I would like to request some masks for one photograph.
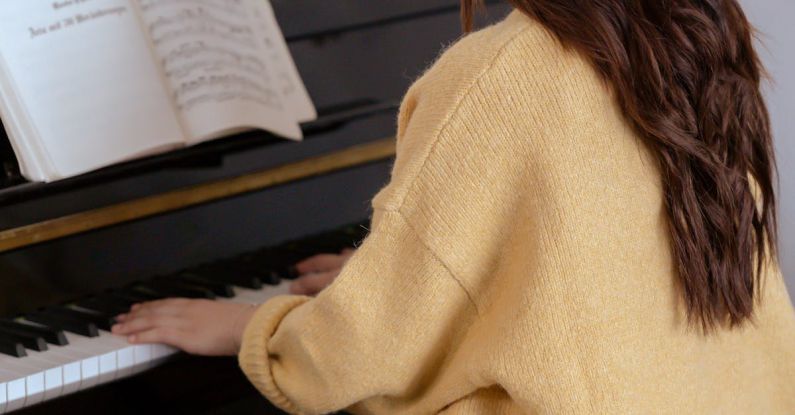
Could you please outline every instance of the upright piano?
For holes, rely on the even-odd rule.
[[[293,262],[319,252],[335,252],[358,243],[367,233],[370,198],[387,182],[394,150],[395,112],[406,89],[445,47],[460,36],[458,0],[362,0],[318,1],[271,0],[297,65],[320,115],[316,121],[303,125],[305,140],[299,143],[283,141],[264,132],[250,132],[194,147],[131,162],[49,184],[25,182],[5,136],[0,139],[0,351],[0,413],[39,414],[59,413],[172,414],[278,413],[245,381],[233,358],[193,358],[161,345],[132,346],[107,331],[114,316],[137,301],[168,297],[185,297],[256,303],[287,291]],[[481,23],[503,18],[508,6],[489,1]]]

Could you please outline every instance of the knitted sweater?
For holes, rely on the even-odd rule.
[[[288,296],[274,298],[260,307],[247,327],[238,361],[251,381],[272,402],[291,413],[323,413],[344,409],[353,413],[398,414],[583,414],[634,413],[795,414],[795,314],[777,265],[765,268],[763,295],[753,324],[704,336],[688,325],[674,266],[659,169],[652,154],[622,114],[609,88],[580,54],[562,47],[540,24],[514,10],[503,22],[467,36],[454,45],[408,90],[399,115],[397,154],[390,183],[374,197],[372,230],[335,282],[315,298]]]

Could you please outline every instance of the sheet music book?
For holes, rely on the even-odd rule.
[[[4,0],[0,12],[0,113],[24,176],[33,181],[51,181],[77,175],[119,162],[199,143],[248,129],[263,129],[288,139],[301,139],[299,123],[316,118],[315,110],[292,59],[268,0]]]

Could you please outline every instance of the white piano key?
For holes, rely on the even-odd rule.
[[[100,329],[98,337],[90,338],[67,333],[67,339],[78,347],[80,351],[88,353],[96,363],[96,381],[91,381],[87,385],[84,378],[80,390],[99,384],[104,383],[127,376],[138,371],[145,369],[152,359],[146,359],[146,353],[141,353],[140,350],[151,350],[151,345],[134,346],[127,343],[125,339]],[[85,359],[80,365],[85,379]],[[140,349],[137,354],[135,349]],[[89,374],[93,376],[93,371]]]
[[[234,287],[235,296],[230,301],[239,303],[260,304],[276,296],[289,294],[289,288],[291,281],[286,281],[286,280],[275,286],[266,285],[261,289],[257,290],[238,287]]]
[[[152,356],[153,362],[158,363],[175,354],[178,353],[178,349],[167,345],[161,344],[152,344]]]
[[[179,351],[175,348],[162,344],[130,345],[125,338],[101,330],[98,337],[90,338],[67,332],[65,335],[70,344],[64,346],[50,346],[48,351],[41,352],[29,351],[29,356],[24,358],[16,358],[0,355],[0,414],[89,388],[99,384],[110,382],[145,370],[158,364]],[[220,300],[251,304],[259,304],[279,295],[289,294],[290,281],[284,281],[276,286],[265,285],[262,289],[256,290],[234,287],[235,298]]]
[[[158,348],[167,346],[148,344],[132,345],[127,342],[126,338],[114,335],[108,332],[100,331],[100,335],[94,342],[100,342],[106,347],[115,351],[117,359],[117,364],[118,372],[115,378],[120,378],[143,371],[154,366],[156,360],[160,359],[167,352]]]
[[[6,396],[7,382],[4,382],[0,381],[0,414],[5,414],[6,404],[7,401]]]
[[[118,379],[129,376],[132,374],[135,363],[134,358],[133,347],[130,346],[117,351],[117,370],[116,379]]]
[[[99,353],[100,376],[98,382],[105,383],[112,381],[120,377],[126,376],[131,370],[134,363],[131,358],[128,364],[123,352],[128,348],[131,356],[132,351],[131,346],[117,336],[116,336],[107,331],[99,330],[99,337],[89,339],[96,353]],[[121,359],[119,354],[122,353]]]
[[[116,370],[113,379],[119,379],[131,375],[136,365],[134,353],[135,346],[129,344],[125,338],[109,333],[111,332],[100,331],[100,337],[98,338],[108,350],[112,350],[115,354],[116,362]]]
[[[27,377],[26,386],[26,393],[25,406],[30,406],[39,403],[43,401],[45,388],[44,373],[41,373],[34,376]]]
[[[257,291],[249,289],[234,287],[235,297],[228,299],[223,299],[224,301],[228,301],[236,303],[252,304],[256,304],[259,300],[256,294]]]
[[[63,366],[63,389],[62,394],[72,393],[93,386],[96,382],[98,375],[98,358],[97,353],[92,353],[90,348],[86,342],[90,338],[67,332],[63,332],[69,344],[64,346],[53,346],[46,352],[48,357],[57,361]]]
[[[135,374],[139,373],[149,368],[152,361],[152,344],[144,344],[142,345],[134,345],[133,348],[134,364],[132,372]]]
[[[25,392],[24,378],[20,380],[20,376],[18,373],[7,370],[5,370],[0,366],[0,414],[6,413],[10,402],[12,406],[24,404]]]
[[[110,352],[99,356],[99,375],[98,384],[107,383],[112,381],[116,378],[117,366],[117,356],[116,352]]]
[[[24,407],[26,395],[26,379],[18,379],[7,384],[7,403],[6,412],[11,412]]]
[[[76,392],[80,390],[81,378],[82,377],[80,360],[74,362],[68,363],[62,366],[63,372],[63,382],[62,395],[67,395]]]
[[[99,377],[99,355],[102,355],[95,348],[91,341],[93,338],[77,335],[73,333],[66,332],[65,335],[69,344],[56,349],[51,349],[51,351],[66,363],[78,363],[80,370],[80,382],[76,390],[84,390],[96,385]],[[69,384],[69,390],[73,389],[75,385]]]
[[[86,354],[82,353],[75,354],[69,345],[64,346],[50,345],[46,352],[38,352],[41,356],[45,357],[55,364],[61,366],[61,382],[60,395],[66,395],[80,390],[81,376],[81,367],[80,358],[90,357]],[[27,324],[34,326],[42,326],[32,322],[22,320]],[[53,393],[53,391],[49,391],[46,395],[47,400]],[[29,354],[36,354],[36,352],[29,352]]]
[[[98,357],[94,358],[85,359],[81,361],[81,384],[80,389],[83,390],[96,386],[98,381],[99,373],[99,361]]]
[[[60,396],[62,392],[63,386],[62,367],[56,367],[45,372],[45,390],[43,400],[47,400],[54,399]]]
[[[10,372],[18,374],[18,379],[24,379],[24,398],[22,402],[22,406],[38,403],[43,400],[45,388],[45,380],[44,375],[46,370],[50,368],[49,365],[45,364],[38,360],[27,357],[23,358],[16,358],[8,356],[0,356],[0,367]]]
[[[42,362],[40,367],[45,368],[44,377],[44,394],[42,400],[47,400],[56,398],[62,395],[63,387],[63,368],[62,363],[49,354],[48,351],[39,352],[28,350],[28,358],[30,362],[35,361]]]
[[[0,413],[7,413],[24,407],[26,393],[25,380],[24,376],[6,369],[0,367]]]

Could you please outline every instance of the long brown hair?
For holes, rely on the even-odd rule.
[[[672,250],[689,318],[706,331],[725,325],[734,327],[752,318],[764,262],[776,258],[776,215],[774,185],[775,164],[769,116],[759,88],[763,70],[753,46],[753,30],[736,0],[509,0],[514,7],[542,24],[567,47],[574,48],[590,60],[595,68],[613,88],[624,114],[650,146],[659,161],[672,241]],[[461,0],[464,30],[470,32],[478,0]]]

